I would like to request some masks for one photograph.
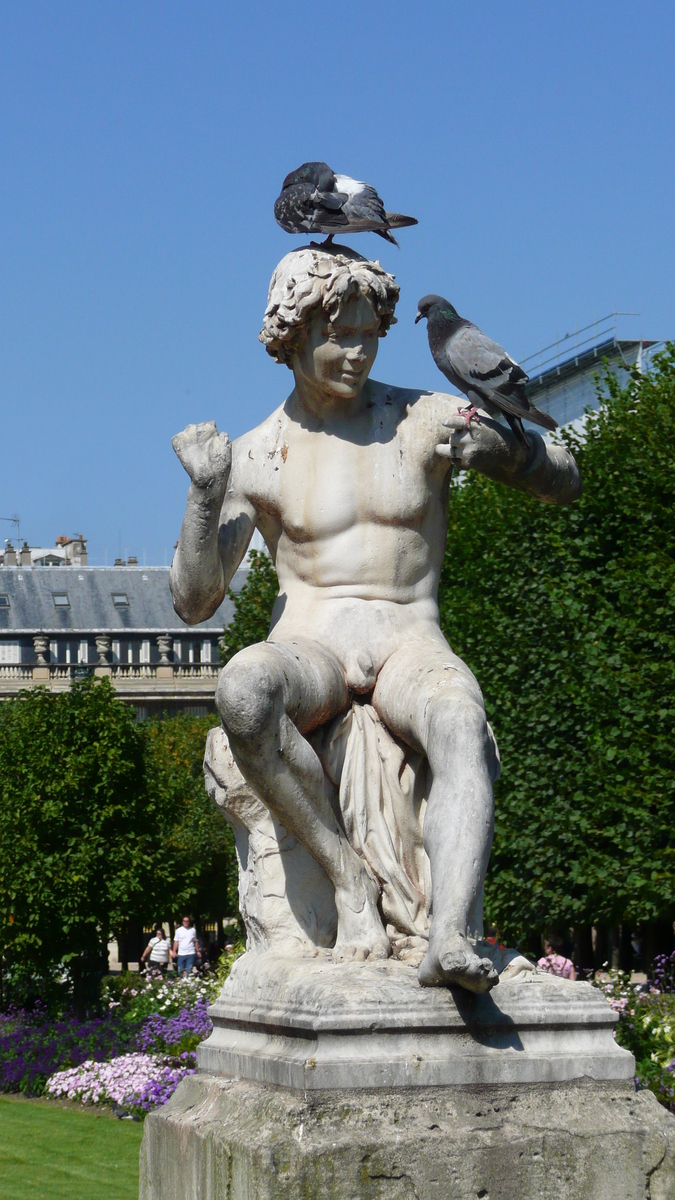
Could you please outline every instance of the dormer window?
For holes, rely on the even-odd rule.
[[[129,603],[127,594],[119,592],[117,593],[111,593],[114,606],[118,608],[128,607]]]
[[[0,592],[0,609],[6,608],[10,608],[10,600],[8,595]]]
[[[70,607],[69,597],[67,593],[60,592],[52,593],[54,603],[57,608],[63,608]]]

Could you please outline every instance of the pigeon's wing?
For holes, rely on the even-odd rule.
[[[357,222],[368,222],[376,226],[387,227],[387,218],[384,205],[376,190],[365,182],[354,180],[346,176],[336,175],[336,185],[339,191],[346,194],[347,199],[344,205],[344,211],[351,220]]]
[[[345,203],[348,198],[344,193],[332,191],[328,192],[316,189],[312,197],[315,206],[314,229],[318,231],[324,231],[323,227],[336,228],[349,224],[349,218],[345,211]]]
[[[557,428],[557,422],[547,413],[542,412],[530,404],[524,386],[529,380],[528,375],[508,354],[502,346],[486,336],[475,325],[467,324],[451,335],[446,343],[445,352],[452,369],[464,380],[466,386],[506,414],[528,420],[550,430]]]
[[[512,360],[503,347],[485,335],[475,325],[467,324],[449,336],[445,346],[445,352],[451,369],[462,378],[466,385],[503,410],[517,416],[523,416],[529,407],[526,396],[517,394],[528,377],[522,369]]]
[[[342,211],[342,205],[346,197],[334,192],[323,192],[311,183],[299,182],[284,189],[275,203],[274,209],[276,220],[287,232],[296,233],[330,232],[348,225],[348,219]]]
[[[486,391],[491,390],[508,378],[509,371],[514,364],[502,346],[488,338],[475,326],[468,322],[449,335],[445,344],[444,351],[453,370],[464,379],[466,383]]]

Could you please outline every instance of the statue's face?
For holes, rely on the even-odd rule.
[[[361,391],[375,360],[378,348],[380,321],[370,301],[361,294],[348,300],[331,324],[323,312],[316,313],[309,323],[306,339],[300,351],[294,356],[292,364],[297,383],[306,391],[320,393],[322,397],[345,401],[355,398]]]

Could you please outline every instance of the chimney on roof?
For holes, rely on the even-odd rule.
[[[134,555],[130,555],[128,558],[128,566],[138,566],[138,558]]]
[[[126,565],[126,561],[119,557],[114,560],[114,566],[119,567],[127,566]]]
[[[30,548],[27,542],[25,540],[23,546],[20,552],[20,566],[31,566],[31,555]]]
[[[14,548],[10,541],[7,541],[4,557],[4,566],[17,566],[17,556]]]
[[[66,561],[73,565],[82,566],[87,566],[87,542],[80,534],[72,539],[66,547]]]
[[[87,541],[80,533],[71,538],[64,535],[57,536],[56,541],[56,546],[64,551],[64,565],[87,566]]]

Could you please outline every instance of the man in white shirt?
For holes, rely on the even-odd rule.
[[[184,973],[190,974],[195,964],[196,957],[200,955],[196,932],[189,915],[185,915],[180,926],[176,930],[172,954],[177,963],[177,975]]]

